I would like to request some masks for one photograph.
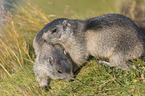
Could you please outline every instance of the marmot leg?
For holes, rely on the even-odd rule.
[[[118,54],[113,55],[109,60],[110,60],[110,66],[113,66],[111,67],[116,66],[116,68],[124,70],[128,70],[130,67],[131,65],[127,62],[129,61],[124,58],[125,56]],[[129,65],[129,66],[128,67],[128,65]]]

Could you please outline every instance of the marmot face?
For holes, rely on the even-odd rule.
[[[66,55],[66,52],[58,45],[52,46],[45,43],[44,44],[42,47],[44,49],[41,53],[41,54],[38,55],[36,59],[36,66],[38,67],[34,69],[37,70],[37,68],[41,70],[43,71],[43,72],[39,72],[41,75],[41,73],[46,73],[47,75],[48,76],[53,79],[63,79],[67,81],[69,81],[73,75],[73,63],[71,59],[67,53]],[[45,71],[42,69],[45,69],[46,72],[44,72]]]
[[[71,24],[69,22],[70,20],[69,19],[61,18],[59,19],[57,19],[47,24],[44,28],[46,30],[42,36],[42,39],[48,43],[50,44],[54,44],[59,43],[66,42],[70,36],[71,36],[73,32],[72,31]]]
[[[49,57],[48,60],[47,67],[49,67],[48,70],[49,68],[48,72],[49,70],[49,76],[53,79],[64,79],[65,81],[69,81],[73,76],[73,67],[72,69],[73,65],[72,67],[72,62],[65,57],[67,56],[60,55],[60,54],[56,56],[56,54],[53,55],[56,57]]]

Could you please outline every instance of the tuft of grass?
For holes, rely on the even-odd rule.
[[[10,21],[9,24],[5,25],[2,29],[6,31],[2,33],[2,37],[0,39],[0,47],[1,45],[0,54],[1,54],[0,57],[0,64],[2,68],[3,69],[2,71],[1,69],[1,74],[3,74],[3,71],[4,69],[4,73],[5,71],[10,77],[11,75],[9,74],[13,71],[11,70],[15,70],[21,67],[21,69],[24,65],[25,60],[24,59],[28,57],[30,59],[31,59],[28,52],[28,47],[24,38],[22,34],[23,33],[18,33],[19,30],[17,29],[18,25],[17,27],[13,21]]]
[[[11,73],[16,70],[20,68],[22,68],[26,65],[33,63],[34,55],[32,46],[32,42],[34,37],[39,30],[52,19],[55,15],[48,15],[48,16],[41,10],[40,9],[29,2],[28,2],[25,8],[21,7],[23,6],[14,5],[14,6],[17,10],[15,13],[11,14],[5,14],[8,16],[6,17],[7,21],[3,26],[3,29],[1,30],[0,43],[0,71],[1,77],[2,79],[6,72],[6,74],[11,77]],[[30,54],[31,53],[33,54]]]

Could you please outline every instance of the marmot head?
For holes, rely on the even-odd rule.
[[[53,43],[54,44],[59,43],[66,42],[70,36],[71,36],[73,32],[72,27],[70,23],[70,20],[65,18],[59,18],[61,19],[56,19],[53,21],[49,23],[43,28],[45,32],[43,32],[42,39],[48,43],[52,44]]]
[[[49,64],[51,64],[47,66],[50,67],[49,70],[49,76],[53,79],[62,79],[66,81],[68,81],[73,78],[73,74],[72,65],[68,64],[71,63],[66,61],[68,60],[60,60],[62,59],[58,60],[54,59],[51,57],[49,57],[48,61],[49,59]]]
[[[54,46],[59,48],[56,49],[52,51],[55,51],[51,53],[51,55],[44,54],[46,55],[44,56],[42,61],[47,65],[47,69],[48,73],[47,71],[49,77],[53,79],[63,79],[67,81],[68,81],[73,78],[73,63],[71,59],[69,57],[65,52],[66,51],[64,51],[57,46]]]

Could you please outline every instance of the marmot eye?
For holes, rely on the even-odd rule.
[[[52,30],[52,33],[54,33],[58,30],[56,28]]]
[[[58,70],[58,73],[62,74],[62,72]]]

